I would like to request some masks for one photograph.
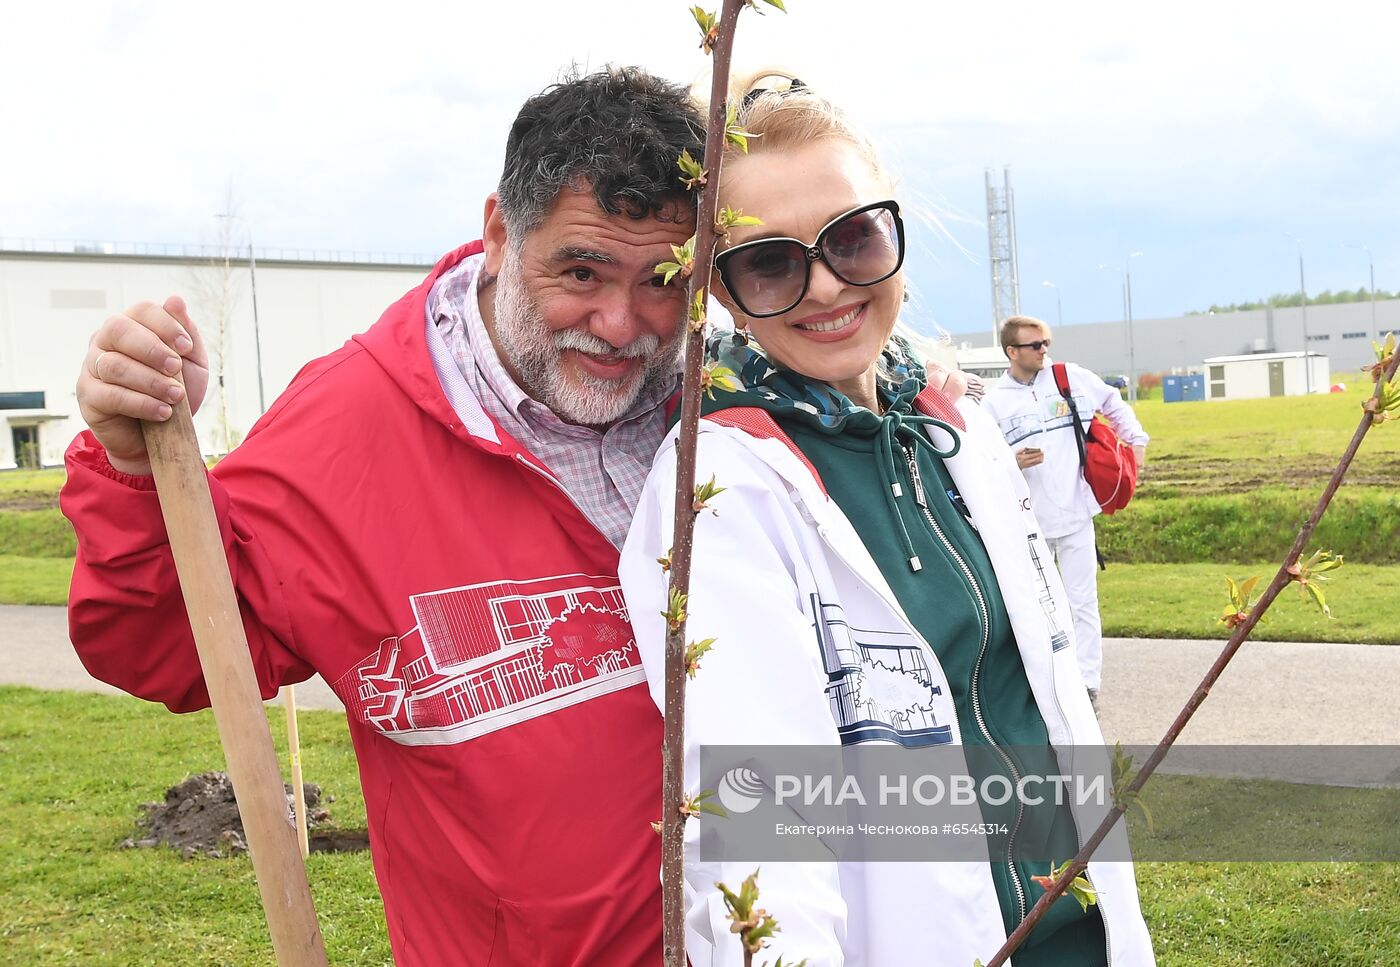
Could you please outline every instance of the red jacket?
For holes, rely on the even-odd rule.
[[[648,824],[659,817],[661,718],[649,697],[617,579],[618,551],[587,521],[540,463],[497,427],[498,443],[472,433],[447,401],[431,363],[425,337],[425,301],[435,278],[482,248],[475,242],[447,256],[368,331],[303,370],[239,447],[213,469],[210,484],[263,696],[319,672],[345,703],[362,777],[374,863],[396,960],[400,965],[655,964],[660,957],[659,839]],[[208,701],[151,481],[115,471],[89,432],[70,446],[62,507],[80,536],[70,600],[71,639],[93,676],[181,712],[205,707]]]

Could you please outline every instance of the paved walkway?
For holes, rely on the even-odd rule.
[[[1237,655],[1182,735],[1182,745],[1400,745],[1400,646],[1257,642],[1248,645]],[[1220,641],[1149,639],[1107,639],[1099,718],[1107,741],[1150,746],[1158,742],[1223,645]],[[72,689],[116,693],[114,689],[91,678],[78,660],[67,638],[65,609],[52,607],[0,606],[0,682],[56,689]],[[341,709],[340,702],[319,677],[296,687],[299,708]],[[1322,774],[1311,766],[1299,769],[1299,779]]]
[[[81,664],[68,638],[66,608],[57,607],[0,605],[0,683],[24,685],[47,689],[67,689],[120,695],[124,693],[92,677]],[[343,706],[323,680],[317,676],[296,688],[297,708],[342,710]]]

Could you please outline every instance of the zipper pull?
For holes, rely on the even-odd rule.
[[[917,463],[916,454],[913,446],[906,444],[901,445],[905,454],[913,487],[916,504],[922,509],[927,509],[926,497]]]

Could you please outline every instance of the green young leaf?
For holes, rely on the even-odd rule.
[[[1385,373],[1395,354],[1397,345],[1396,334],[1390,331],[1382,344],[1371,341],[1377,362],[1362,369],[1370,373],[1374,382],[1379,382],[1384,378]]]
[[[705,11],[698,5],[690,9],[702,33],[701,48],[706,55],[710,54],[718,38],[719,29],[717,16],[713,13]]]
[[[758,871],[754,872],[744,882],[737,895],[722,884],[716,884],[725,901],[731,923],[730,931],[739,935],[744,951],[750,954],[759,952],[779,929],[778,922],[763,909],[756,906],[759,896],[757,881]]]
[[[1317,550],[1305,561],[1297,561],[1286,569],[1293,579],[1299,586],[1299,597],[1306,602],[1310,600],[1328,619],[1332,616],[1319,583],[1330,580],[1326,573],[1342,566],[1344,562],[1343,555],[1335,555],[1326,550]]]
[[[686,609],[688,596],[682,593],[676,588],[672,587],[670,591],[668,608],[660,614],[666,619],[669,630],[674,632],[679,630],[686,620],[687,616]]]
[[[712,649],[716,638],[709,638],[702,641],[689,644],[686,648],[684,657],[687,676],[693,679],[700,669],[699,662],[702,657]]]
[[[753,907],[758,898],[759,893],[756,881],[759,871],[756,871],[743,881],[740,890],[737,894],[721,882],[715,885],[721,893],[731,920],[737,926],[747,926],[753,918]]]
[[[700,389],[708,399],[714,400],[713,390],[717,389],[727,392],[738,392],[741,386],[736,373],[728,367],[715,363],[703,367],[700,374]]]
[[[672,279],[678,275],[683,279],[689,278],[693,270],[696,238],[693,234],[683,246],[670,245],[675,261],[662,262],[656,265],[653,270],[654,274],[663,275],[663,284],[669,285]]]
[[[688,190],[704,187],[707,182],[707,171],[690,154],[686,148],[677,163],[678,167],[684,176],[680,180]]]
[[[711,790],[703,790],[698,793],[687,797],[685,801],[680,805],[679,810],[685,818],[697,817],[705,813],[727,818],[727,813],[722,807],[715,803],[709,802],[716,794]]]
[[[1246,620],[1255,603],[1250,596],[1259,579],[1257,576],[1238,581],[1226,575],[1229,601],[1218,620],[1232,631]],[[1260,620],[1261,624],[1265,619],[1261,616]]]
[[[761,136],[745,130],[737,124],[737,107],[731,103],[727,109],[725,136],[726,142],[733,145],[746,154],[748,153],[748,139]]]
[[[703,329],[707,321],[706,302],[706,289],[698,288],[689,306],[688,313],[691,331],[698,331]]]
[[[682,246],[671,246],[675,259],[681,266],[681,274],[683,278],[687,278],[693,273],[695,258],[696,235],[692,235]]]
[[[673,278],[683,270],[683,266],[678,263],[669,261],[658,263],[654,268],[654,274],[663,276],[663,285],[669,285]]]
[[[1081,875],[1075,877],[1071,883],[1067,892],[1080,903],[1082,911],[1087,912],[1088,907],[1097,903],[1097,893],[1091,882],[1085,877]]]
[[[1089,906],[1097,903],[1097,893],[1091,882],[1084,875],[1078,874],[1070,883],[1066,892],[1080,903],[1082,910],[1087,911]],[[1048,876],[1033,876],[1030,878],[1048,892],[1056,880],[1063,876],[1073,861],[1066,861],[1058,866],[1052,864]]]
[[[1122,809],[1125,814],[1131,809],[1135,807],[1141,811],[1150,831],[1154,830],[1152,814],[1142,796],[1142,790],[1129,791],[1129,787],[1137,776],[1137,771],[1132,769],[1133,757],[1124,753],[1121,742],[1116,743],[1111,773],[1113,787],[1113,803]],[[1052,870],[1052,876],[1059,875]]]
[[[1149,833],[1155,833],[1155,824],[1153,816],[1147,802],[1142,797],[1140,793],[1133,795],[1133,805],[1140,811],[1147,826]]]
[[[1134,773],[1132,769],[1133,757],[1124,753],[1121,742],[1115,744],[1114,756],[1111,768],[1111,776],[1113,788],[1113,801],[1117,804],[1121,804],[1123,792],[1134,777]]]
[[[695,487],[692,509],[697,513],[707,508],[717,516],[717,512],[712,508],[708,508],[708,501],[722,492],[727,488],[717,486],[714,474],[708,481]]]
[[[718,236],[727,236],[730,229],[737,226],[758,226],[763,224],[762,220],[754,216],[745,215],[742,211],[726,205],[717,213],[715,229]]]
[[[1361,407],[1372,415],[1372,425],[1379,425],[1391,420],[1400,419],[1400,374],[1388,382],[1379,382],[1375,396],[1367,398]]]
[[[1325,594],[1319,585],[1312,581],[1303,587],[1314,603],[1325,617],[1329,619],[1333,617],[1329,607],[1326,603]]]
[[[1387,334],[1383,342],[1379,343],[1372,341],[1373,348],[1378,362],[1387,362],[1389,357],[1393,356],[1397,348],[1397,338],[1396,333],[1392,331]]]

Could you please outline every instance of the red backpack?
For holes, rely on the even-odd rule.
[[[1095,413],[1086,434],[1073,399],[1065,365],[1056,362],[1052,367],[1056,386],[1069,406],[1079,451],[1082,472],[1104,514],[1109,515],[1127,506],[1135,490],[1138,468],[1132,446],[1120,440],[1111,426],[1100,414]]]

